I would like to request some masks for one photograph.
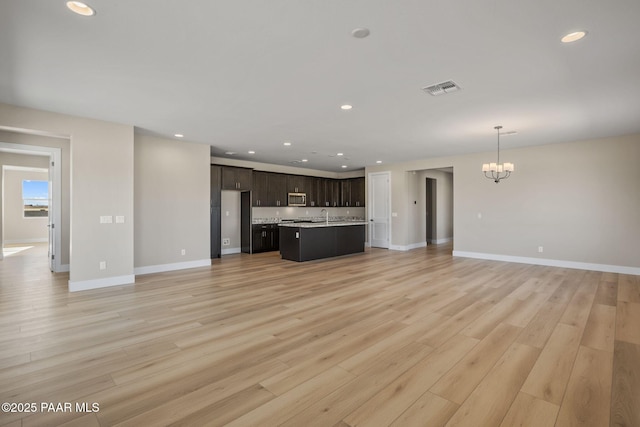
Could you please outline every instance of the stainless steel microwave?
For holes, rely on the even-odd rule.
[[[306,193],[288,193],[288,206],[306,206]]]

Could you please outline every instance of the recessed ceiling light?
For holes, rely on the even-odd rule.
[[[352,105],[346,104],[345,104],[340,107],[343,110],[351,110],[353,108]]]
[[[343,165],[340,167],[344,168],[347,168],[347,165]]]
[[[177,133],[173,135],[175,136],[173,137],[181,138],[185,137],[183,136],[185,135]]]
[[[283,145],[286,146],[291,146],[291,142],[284,142]]]
[[[255,154],[255,151],[251,150],[247,152],[249,153],[247,154]]]
[[[343,153],[337,153],[337,156],[343,156]]]
[[[577,41],[585,37],[587,33],[586,31],[577,31],[567,34],[560,39],[564,43],[569,43]]]
[[[375,162],[378,164],[381,164],[382,162],[383,161],[379,160]]]
[[[236,154],[236,153],[232,151],[228,151],[224,153],[227,155],[232,155]]]
[[[303,159],[300,161],[304,162],[308,162],[308,159]]]
[[[352,31],[351,33],[354,38],[365,38],[369,36],[370,34],[370,30],[366,28],[357,28],[353,30]]]
[[[96,11],[86,4],[82,2],[76,1],[68,1],[66,4],[67,8],[77,14],[84,16],[93,16]]]

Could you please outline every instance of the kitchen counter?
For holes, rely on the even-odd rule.
[[[298,262],[332,257],[364,252],[365,232],[366,221],[344,221],[325,222],[279,223],[280,235],[280,253],[282,258]]]
[[[365,225],[368,223],[365,221],[355,220],[353,221],[333,221],[325,222],[327,221],[315,222],[316,221],[308,222],[281,222],[277,224],[281,227],[306,228],[331,227],[349,226],[356,225]]]

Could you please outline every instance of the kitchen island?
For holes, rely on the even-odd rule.
[[[280,223],[280,253],[282,258],[298,262],[332,257],[356,253],[364,252],[365,234],[366,221],[323,221],[321,222],[295,223]]]

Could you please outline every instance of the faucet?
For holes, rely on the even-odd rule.
[[[324,212],[325,213],[326,223],[328,226],[328,221],[329,215],[327,210],[323,208],[320,213]]]

